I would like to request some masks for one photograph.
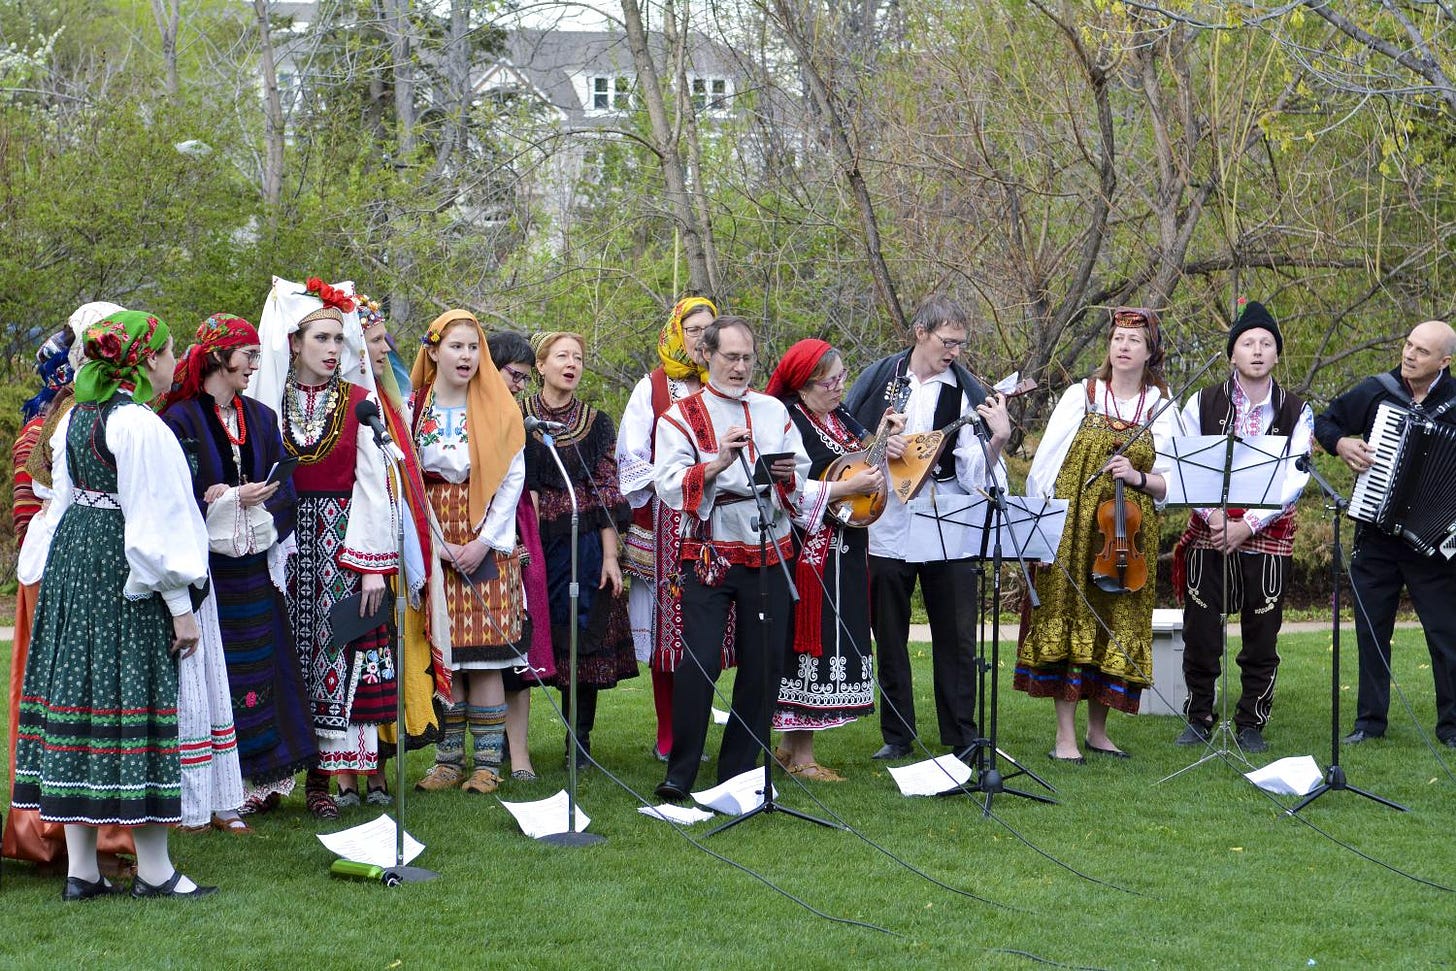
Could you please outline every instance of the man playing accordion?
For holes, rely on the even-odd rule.
[[[1359,661],[1359,686],[1356,721],[1343,743],[1356,744],[1385,735],[1389,700],[1391,640],[1401,588],[1408,591],[1427,638],[1435,685],[1437,712],[1436,734],[1442,743],[1456,748],[1456,613],[1449,608],[1456,599],[1456,563],[1433,551],[1425,554],[1403,537],[1392,535],[1368,521],[1358,525],[1349,576],[1354,594]],[[1334,400],[1316,422],[1315,437],[1327,451],[1340,457],[1355,473],[1385,474],[1379,465],[1390,461],[1388,451],[1371,443],[1379,419],[1391,414],[1388,404],[1425,420],[1456,426],[1456,384],[1448,368],[1456,348],[1456,331],[1440,320],[1418,324],[1405,340],[1399,368],[1367,378]],[[1440,461],[1440,450],[1415,449],[1395,460],[1397,474],[1401,463]],[[1365,519],[1354,503],[1351,514]],[[1445,449],[1448,462],[1453,449]],[[1452,479],[1449,470],[1440,477]]]

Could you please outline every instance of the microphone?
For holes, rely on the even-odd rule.
[[[374,433],[377,444],[381,444],[392,441],[383,421],[377,404],[370,400],[366,399],[356,404],[355,415],[359,422],[370,428]]]
[[[541,432],[546,434],[563,432],[567,429],[564,423],[540,419],[532,416],[526,416],[523,422],[526,433]]]
[[[1307,453],[1296,458],[1295,465],[1296,469],[1301,472],[1309,472],[1311,469],[1311,462],[1310,457]]]

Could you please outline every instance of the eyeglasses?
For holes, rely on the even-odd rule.
[[[840,371],[835,375],[821,380],[817,380],[812,382],[815,386],[823,390],[828,391],[838,390],[844,386],[847,378],[847,371]]]
[[[254,350],[245,352],[249,364],[255,366],[260,364],[262,355],[261,350]]]
[[[941,343],[947,351],[956,352],[960,351],[968,346],[969,341],[965,339],[950,339],[942,337],[938,335],[934,335]]]
[[[685,337],[694,338],[700,338],[706,329],[706,327],[683,327],[683,333]]]
[[[507,374],[512,384],[523,384],[527,382],[530,376],[529,372],[519,370],[511,366],[507,365],[501,369]]]
[[[745,354],[726,354],[714,352],[721,358],[731,365],[752,365],[756,359],[756,355],[751,353]]]

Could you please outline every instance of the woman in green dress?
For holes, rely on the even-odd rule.
[[[1087,749],[1102,756],[1127,757],[1107,736],[1107,715],[1113,709],[1136,714],[1142,689],[1151,685],[1151,628],[1159,534],[1155,504],[1165,496],[1166,484],[1158,456],[1167,453],[1177,407],[1168,407],[1152,420],[1168,390],[1160,374],[1163,357],[1157,314],[1144,308],[1117,308],[1111,315],[1107,357],[1092,377],[1070,387],[1059,400],[1034,457],[1027,481],[1027,495],[1070,500],[1056,565],[1038,570],[1036,588],[1042,604],[1032,611],[1018,655],[1013,687],[1036,697],[1052,697],[1056,713],[1056,740],[1051,759],[1082,764],[1075,724],[1078,702],[1088,701]],[[1097,526],[1098,504],[1114,496],[1114,480],[1122,481],[1126,496],[1143,514],[1138,542],[1147,564],[1146,583],[1136,592],[1109,593],[1091,582],[1092,563],[1103,545]],[[1105,470],[1091,488],[1083,488],[1089,477]],[[1140,434],[1137,430],[1151,420],[1152,428]],[[1111,457],[1126,444],[1126,453]]]
[[[169,327],[151,314],[119,310],[84,333],[85,363],[75,379],[76,404],[57,429],[53,484],[59,519],[38,599],[19,718],[14,804],[65,826],[69,870],[62,900],[77,901],[120,892],[98,873],[96,827],[110,823],[131,827],[138,857],[133,897],[203,896],[217,889],[197,885],[172,867],[166,831],[181,818],[177,659],[195,651],[200,636],[189,590],[203,587],[208,569],[206,530],[192,495],[190,469],[177,438],[146,405],[154,386],[167,387],[175,364]]]

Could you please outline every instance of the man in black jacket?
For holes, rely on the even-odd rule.
[[[919,580],[931,629],[934,689],[940,741],[959,755],[967,753],[976,739],[974,643],[977,615],[976,578],[972,561],[909,550],[912,515],[892,491],[885,512],[869,529],[872,624],[879,669],[883,747],[872,757],[892,760],[910,755],[917,735],[908,647],[911,595]],[[938,430],[974,408],[985,422],[985,450],[968,424],[945,449],[925,490],[964,495],[988,483],[988,475],[1004,488],[1004,471],[998,468],[1001,450],[1010,435],[1010,422],[1002,397],[988,394],[956,359],[969,342],[968,314],[955,300],[935,295],[919,306],[912,320],[913,347],[871,364],[855,381],[844,403],[865,428],[876,428],[901,381],[909,386],[905,435]],[[894,459],[904,447],[892,445],[886,452]]]
[[[1439,555],[1425,556],[1400,539],[1362,522],[1357,528],[1350,576],[1354,597],[1359,659],[1359,686],[1356,721],[1343,743],[1356,744],[1383,736],[1387,726],[1392,632],[1401,589],[1407,589],[1426,634],[1435,685],[1437,712],[1436,734],[1442,743],[1456,748],[1456,609],[1456,564]],[[1333,401],[1316,421],[1315,436],[1322,446],[1358,473],[1370,468],[1375,452],[1368,442],[1379,404],[1387,401],[1443,422],[1456,423],[1456,384],[1448,368],[1456,349],[1456,331],[1442,321],[1427,321],[1416,326],[1406,338],[1399,368],[1366,379]]]

